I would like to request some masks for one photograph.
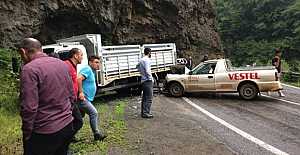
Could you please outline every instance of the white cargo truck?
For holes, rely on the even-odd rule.
[[[88,65],[88,57],[92,55],[96,55],[100,57],[101,61],[101,65],[100,70],[97,71],[97,84],[101,92],[112,90],[120,91],[129,88],[136,87],[140,85],[140,75],[136,67],[140,60],[143,56],[143,50],[146,48],[150,48],[152,57],[151,58],[152,65],[151,66],[152,73],[153,73],[157,80],[163,79],[170,70],[172,66],[176,65],[176,47],[174,43],[154,44],[132,45],[104,46],[102,46],[100,34],[83,34],[85,35],[75,36],[68,38],[57,40],[55,44],[43,46],[43,51],[48,54],[57,54],[60,59],[64,60],[67,58],[69,50],[73,48],[78,48],[82,50],[84,55],[84,58],[81,64],[77,66],[79,71],[83,65]]]

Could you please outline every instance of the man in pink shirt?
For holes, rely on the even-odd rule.
[[[37,40],[33,38],[25,38],[19,46],[19,52],[25,64],[22,68],[21,75],[20,100],[21,98],[21,110],[20,114],[22,119],[23,143],[24,153],[26,155],[66,155],[70,141],[74,134],[72,121],[73,121],[71,105],[75,102],[76,98],[74,94],[73,85],[69,73],[69,68],[64,62],[58,59],[47,56],[46,54],[42,52],[41,43]]]

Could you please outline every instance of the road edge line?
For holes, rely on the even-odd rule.
[[[277,98],[270,96],[262,94],[261,95],[261,96],[269,98],[276,100],[282,101],[287,103],[300,106],[300,103],[295,102],[282,99]]]
[[[187,98],[185,97],[183,97],[184,100],[192,106],[206,115],[211,118],[228,128],[245,138],[264,148],[269,151],[275,154],[280,155],[289,155],[289,154],[276,148],[271,145],[266,143],[259,139],[245,132],[230,124],[220,118],[219,118],[206,110],[197,105]]]
[[[294,86],[287,84],[281,83],[282,85],[293,88],[298,89],[300,89],[299,87]]]

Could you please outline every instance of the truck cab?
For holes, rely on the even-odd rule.
[[[80,43],[73,42],[75,43],[60,43],[56,44],[48,45],[42,47],[44,53],[48,54],[47,55],[55,57],[60,59],[63,60],[63,61],[68,59],[69,52],[72,48],[76,48],[80,49],[83,53],[83,58],[81,64],[78,64],[77,67],[77,72],[81,70],[80,69],[85,65],[88,65],[88,58],[87,54],[86,49],[83,45],[78,44]]]

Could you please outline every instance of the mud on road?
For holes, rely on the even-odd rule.
[[[175,155],[186,154],[190,155],[195,154],[204,154],[227,155],[235,154],[231,150],[211,135],[196,122],[197,118],[202,116],[196,115],[193,109],[186,104],[182,103],[183,100],[176,98],[170,98],[163,95],[158,95],[154,97],[152,107],[153,119],[145,119],[140,117],[140,97],[132,97],[129,101],[126,110],[125,119],[127,123],[128,131],[126,136],[130,144],[130,154],[156,155],[157,154],[170,154]],[[124,154],[124,152],[113,151],[108,154]]]

